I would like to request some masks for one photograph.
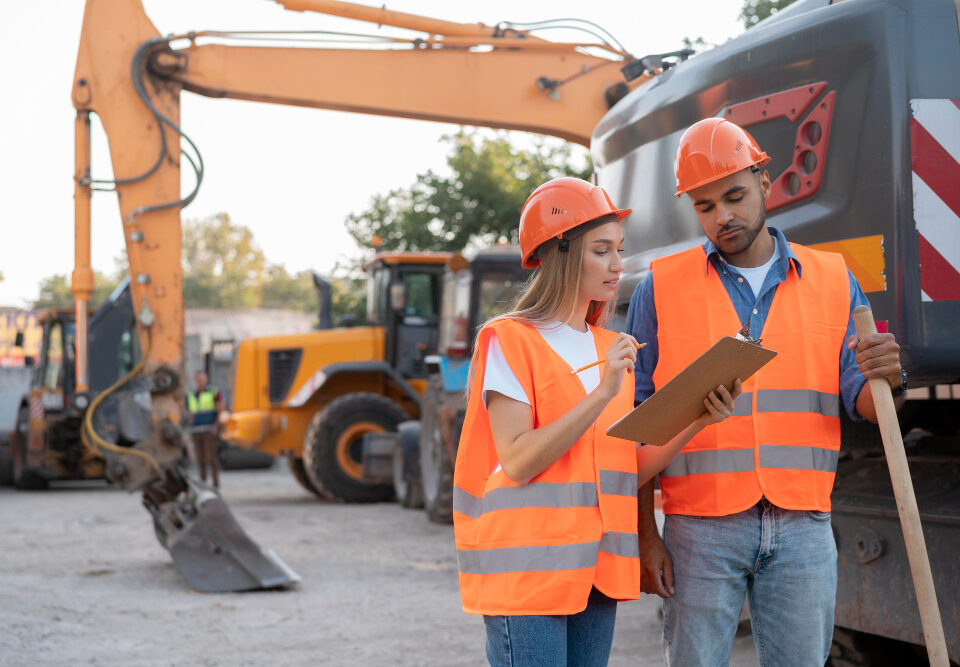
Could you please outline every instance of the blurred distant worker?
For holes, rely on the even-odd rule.
[[[704,399],[706,412],[664,447],[637,447],[636,443],[606,436],[607,428],[631,410],[637,342],[630,336],[601,328],[613,312],[617,283],[623,270],[621,221],[631,210],[616,208],[604,190],[578,178],[558,178],[536,188],[522,208],[519,234],[523,267],[538,269],[512,311],[483,326],[475,346],[467,410],[455,467],[454,522],[462,603],[466,612],[485,616],[487,658],[492,666],[606,666],[611,648],[618,600],[638,599],[641,587],[637,524],[637,483],[649,480],[690,438],[731,415],[740,383],[732,394],[721,387]],[[573,372],[601,358],[604,364]]]
[[[665,521],[662,541],[654,521],[652,483],[641,489],[639,531],[644,590],[663,596],[663,649],[669,666],[728,665],[734,636],[746,596],[760,666],[823,666],[831,648],[837,576],[837,550],[831,527],[830,498],[840,450],[840,406],[854,419],[877,420],[868,378],[883,378],[899,393],[906,387],[897,344],[889,332],[858,339],[851,312],[867,300],[839,254],[818,251],[787,242],[780,230],[767,227],[765,201],[772,192],[767,155],[746,131],[725,119],[709,118],[692,125],[681,137],[675,163],[677,197],[685,193],[708,240],[688,250],[654,260],[647,275],[635,289],[628,312],[627,331],[650,344],[640,351],[635,370],[636,402],[644,401],[719,339],[749,325],[749,333],[778,355],[745,384],[733,417],[695,436],[659,475]]]
[[[188,420],[194,444],[195,454],[201,480],[206,482],[208,466],[210,468],[213,486],[219,488],[217,446],[218,440],[217,436],[218,416],[224,409],[222,395],[216,388],[208,386],[208,376],[204,371],[198,371],[195,375],[196,390],[187,396],[189,412]]]

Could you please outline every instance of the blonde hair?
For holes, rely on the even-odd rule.
[[[541,263],[530,278],[510,311],[489,319],[483,326],[501,319],[512,319],[536,325],[550,324],[557,321],[566,322],[573,314],[577,306],[581,279],[582,261],[585,244],[585,234],[570,240],[568,252],[561,252],[557,243],[550,244],[541,254]],[[613,316],[616,304],[614,298],[606,301],[590,300],[585,320],[591,325],[602,326]]]
[[[557,321],[566,322],[577,308],[585,241],[585,234],[569,240],[568,252],[560,252],[558,243],[553,243],[540,252],[541,263],[527,282],[511,311],[488,319],[478,330],[470,366],[466,395],[469,399],[471,385],[479,355],[479,331],[491,323],[503,319],[512,319],[534,325],[550,324]],[[602,326],[615,314],[616,298],[605,301],[590,300],[585,319],[589,325]]]
[[[512,311],[500,316],[535,324],[546,324],[556,321],[566,322],[573,314],[578,303],[585,235],[581,235],[569,241],[569,250],[562,253],[556,243],[551,244],[542,254],[540,267],[536,270],[516,302]],[[591,301],[587,310],[586,321],[592,325],[601,326],[609,320],[615,307],[614,298],[607,301]]]

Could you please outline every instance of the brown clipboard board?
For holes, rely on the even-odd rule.
[[[650,397],[607,429],[607,435],[644,444],[663,446],[705,412],[703,400],[709,393],[721,384],[731,390],[737,377],[745,381],[776,356],[776,352],[753,343],[727,336],[721,339]]]

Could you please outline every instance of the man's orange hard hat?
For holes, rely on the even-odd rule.
[[[676,156],[675,169],[678,196],[693,189],[723,178],[746,168],[764,166],[771,159],[759,146],[752,136],[741,127],[729,121],[715,117],[702,120],[689,127],[681,137]]]
[[[542,244],[555,239],[559,241],[573,239],[592,228],[588,223],[602,224],[605,218],[612,215],[619,221],[631,213],[631,209],[621,209],[616,207],[604,189],[578,178],[563,177],[554,179],[538,187],[527,199],[521,211],[519,239],[522,256],[522,266],[529,269],[536,268],[541,263],[536,251]]]

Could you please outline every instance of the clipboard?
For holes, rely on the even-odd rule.
[[[777,353],[755,343],[726,336],[721,339],[650,397],[607,429],[607,435],[640,443],[660,446],[664,445],[704,413],[703,398],[721,384],[731,390],[736,379],[746,380],[775,357]]]

